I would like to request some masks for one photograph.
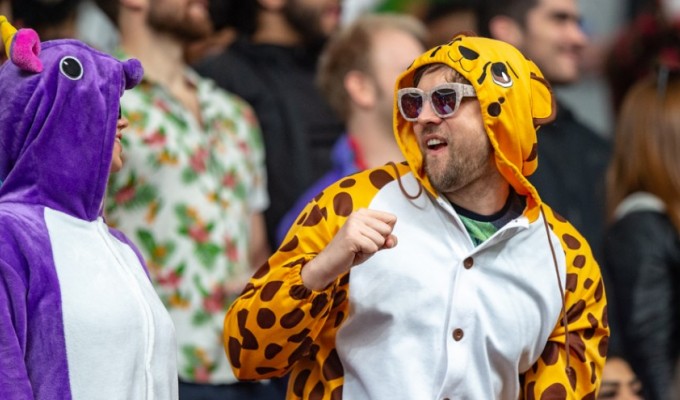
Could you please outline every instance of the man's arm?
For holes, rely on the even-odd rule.
[[[578,232],[570,225],[558,220],[549,220],[555,233],[560,239],[560,243],[553,243],[556,251],[560,251],[560,245],[565,250],[567,269],[566,288],[564,292],[566,316],[562,313],[551,335],[539,360],[524,374],[522,399],[560,398],[567,399],[595,399],[601,382],[601,375],[605,360],[609,335],[605,292],[599,267],[593,257],[589,246]]]
[[[301,212],[309,221],[293,228],[278,251],[254,275],[240,296],[231,307],[225,319],[224,334],[225,347],[236,376],[241,379],[260,379],[284,375],[295,362],[315,351],[329,351],[334,342],[333,338],[346,312],[347,274],[352,266],[359,264],[381,249],[393,247],[396,243],[396,238],[390,234],[397,218],[388,213],[365,209],[358,210],[347,217],[316,218],[321,215],[319,205],[313,201]]]
[[[0,259],[0,398],[17,400],[26,399],[34,399],[34,394],[29,378],[24,355],[27,322],[26,315],[26,306],[23,300],[26,296],[23,283],[19,276],[4,261]],[[24,296],[17,296],[20,292],[24,292]],[[17,332],[23,328],[23,332]]]

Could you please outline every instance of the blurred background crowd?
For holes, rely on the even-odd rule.
[[[175,323],[179,341],[180,399],[283,399],[286,381],[236,382],[229,369],[221,342],[223,315],[248,278],[278,246],[303,205],[328,183],[359,170],[403,159],[392,138],[393,87],[397,76],[423,50],[448,41],[457,31],[468,31],[510,42],[538,65],[558,96],[558,119],[539,131],[539,169],[531,179],[546,202],[570,220],[587,238],[603,270],[609,304],[610,357],[605,369],[599,399],[680,399],[680,156],[680,0],[40,0],[0,0],[0,11],[18,27],[33,27],[43,40],[74,37],[116,57],[137,57],[145,67],[144,83],[124,96],[120,104],[131,125],[123,141],[125,168],[110,181],[106,207],[107,219],[140,245],[156,287]]]

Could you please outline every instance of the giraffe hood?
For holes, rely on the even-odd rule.
[[[424,65],[440,63],[450,66],[468,80],[474,88],[481,108],[484,126],[494,151],[496,164],[501,174],[519,194],[527,197],[526,216],[532,221],[538,217],[541,200],[536,190],[527,178],[538,167],[537,142],[537,130],[539,126],[553,120],[555,115],[555,101],[551,88],[536,65],[512,46],[504,42],[463,33],[455,36],[449,43],[435,47],[422,54],[397,80],[396,90],[413,86],[414,72]],[[411,123],[401,116],[395,95],[394,112],[394,124],[396,139],[412,171],[426,189],[433,195],[437,195],[424,171],[422,155]]]

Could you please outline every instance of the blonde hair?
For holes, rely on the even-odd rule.
[[[612,221],[615,208],[626,196],[639,191],[649,192],[662,200],[666,207],[668,216],[678,231],[680,231],[680,164],[678,156],[680,152],[680,78],[672,74],[666,83],[658,87],[656,77],[651,77],[637,83],[630,89],[625,97],[617,123],[616,135],[614,139],[614,151],[607,173],[607,205],[608,217]]]
[[[344,120],[349,116],[350,100],[344,85],[345,75],[351,71],[359,71],[374,76],[373,66],[371,64],[371,55],[374,44],[372,38],[376,33],[385,30],[398,30],[410,34],[424,46],[427,32],[425,26],[414,17],[409,15],[384,13],[385,14],[365,14],[331,38],[320,57],[316,83],[333,108]]]

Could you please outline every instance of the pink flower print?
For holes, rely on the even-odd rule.
[[[208,151],[200,147],[191,157],[189,161],[192,169],[196,172],[204,172],[206,169],[206,162],[208,155]]]
[[[244,154],[248,155],[250,151],[250,148],[247,142],[243,141],[239,141],[238,144],[238,146],[241,152]]]
[[[188,235],[198,243],[206,243],[209,239],[209,233],[205,226],[201,224],[196,224],[189,227],[188,231]]]
[[[206,312],[211,313],[216,313],[220,312],[224,309],[226,297],[226,292],[222,286],[218,285],[208,296],[203,299],[203,307]]]
[[[225,247],[224,245],[225,250],[224,250],[227,257],[230,261],[234,262],[238,261],[238,248],[235,240],[228,238],[225,241]]]
[[[135,185],[130,184],[123,187],[115,194],[114,199],[115,203],[119,205],[127,203],[135,198],[136,192]]]
[[[232,171],[225,174],[222,180],[222,184],[227,188],[231,188],[230,189],[234,187],[236,183],[236,179],[235,175],[233,171]]]
[[[159,285],[166,287],[175,289],[178,287],[181,280],[181,276],[174,269],[164,274],[159,272],[156,279]]]
[[[206,366],[202,365],[198,365],[194,370],[194,376],[195,382],[200,383],[205,383],[209,382],[210,378],[210,372],[208,368]]]
[[[158,99],[157,98],[154,102],[154,105],[161,110],[166,114],[168,114],[170,113],[170,109],[168,105],[165,101]]]
[[[166,138],[165,134],[160,131],[156,130],[151,134],[146,136],[143,140],[145,144],[154,147],[154,146],[159,147],[160,147],[164,146],[166,142]]]

